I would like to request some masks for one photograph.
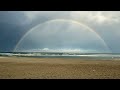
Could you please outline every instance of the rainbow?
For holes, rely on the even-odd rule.
[[[28,31],[18,42],[15,47],[13,51],[14,53],[16,51],[19,45],[29,33],[30,33],[41,25],[48,24],[52,22],[60,21],[65,22],[69,22],[82,26],[88,30],[94,33],[103,43],[106,48],[110,51],[110,50],[105,42],[97,32],[94,31],[96,30],[94,30],[88,26],[78,21],[67,19],[52,19],[54,20],[50,20],[43,23],[39,24]]]

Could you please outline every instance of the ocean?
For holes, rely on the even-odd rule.
[[[98,60],[96,59],[103,60],[120,60],[120,53],[67,53],[69,52],[65,53],[63,53],[59,52],[61,53],[57,52],[58,53],[54,52],[1,52],[0,55],[2,57],[24,57],[39,58],[75,58],[86,59],[90,59],[94,60],[92,59]]]

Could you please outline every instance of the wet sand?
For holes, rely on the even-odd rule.
[[[13,57],[0,57],[0,79],[120,79],[120,60],[84,60],[78,58],[74,59],[76,58],[31,58]]]

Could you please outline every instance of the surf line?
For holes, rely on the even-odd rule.
[[[14,53],[16,51],[19,45],[24,39],[28,34],[36,29],[41,25],[48,24],[52,22],[60,21],[65,22],[69,22],[80,25],[81,26],[82,26],[88,30],[94,33],[103,43],[106,48],[111,52],[110,48],[108,46],[102,38],[97,32],[94,31],[96,30],[94,30],[90,27],[78,21],[69,19],[52,19],[54,20],[50,20],[43,23],[41,23],[31,29],[27,32],[26,32],[24,36],[23,34],[23,36],[18,42],[15,47],[13,51]]]

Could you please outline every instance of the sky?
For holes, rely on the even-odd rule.
[[[20,51],[31,50],[29,51],[36,50],[55,50],[53,49],[60,50],[75,50],[89,52],[100,52],[104,53],[105,52],[120,53],[120,40],[119,42],[120,36],[120,12],[118,11],[0,11],[0,52],[10,52],[15,50]]]

